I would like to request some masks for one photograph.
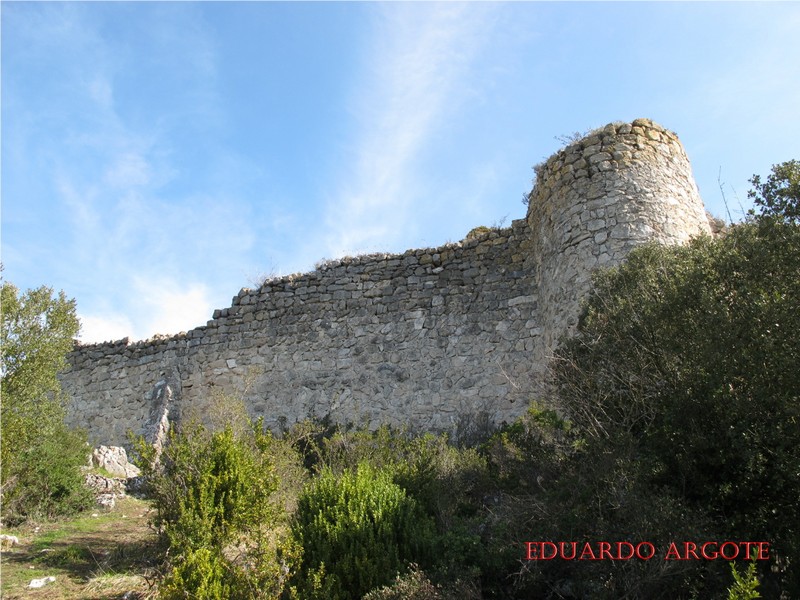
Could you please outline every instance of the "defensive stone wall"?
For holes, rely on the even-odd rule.
[[[368,255],[326,263],[313,272],[270,280],[256,290],[242,289],[229,307],[216,311],[208,323],[189,332],[132,343],[126,341],[76,346],[60,379],[73,399],[68,421],[87,428],[94,443],[123,444],[128,430],[154,437],[170,421],[207,414],[218,392],[242,396],[249,411],[275,429],[309,417],[374,426],[384,423],[416,429],[456,431],[480,420],[496,424],[516,418],[543,384],[547,361],[557,340],[576,324],[581,299],[588,294],[592,270],[619,263],[633,247],[646,242],[679,243],[711,230],[684,151],[675,135],[644,118],[630,124],[612,124],[561,150],[538,168],[526,218],[457,243],[395,255]]]

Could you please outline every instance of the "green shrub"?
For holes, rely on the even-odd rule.
[[[234,597],[235,581],[229,566],[216,548],[200,547],[195,550],[190,548],[186,550],[176,559],[174,568],[170,572],[162,583],[159,590],[160,597],[166,600],[182,600],[186,598],[201,598],[205,600],[229,600]]]
[[[268,498],[277,485],[270,465],[261,463],[257,448],[244,439],[235,437],[230,427],[209,435],[202,426],[194,425],[181,433],[171,432],[168,444],[161,458],[161,472],[152,481],[157,511],[157,525],[162,526],[172,548],[195,548],[203,546],[223,546],[236,534],[257,528],[261,523],[270,521],[272,510]]]
[[[433,585],[424,572],[412,567],[412,569],[407,573],[403,575],[397,575],[393,583],[374,590],[364,596],[362,600],[443,600],[443,597],[439,589]]]
[[[12,520],[28,517],[39,517],[50,518],[70,514],[87,509],[93,505],[93,494],[86,485],[81,467],[86,464],[88,446],[83,435],[64,426],[53,432],[45,435],[16,456],[13,471],[13,490],[4,496],[3,512]]]
[[[447,435],[410,435],[405,431],[383,426],[375,430],[338,431],[320,442],[320,461],[335,473],[356,469],[359,464],[364,462],[390,476],[392,481],[404,490],[434,522],[436,527],[434,559],[427,566],[429,575],[438,584],[449,584],[461,579],[471,581],[487,569],[494,571],[498,560],[504,561],[505,556],[486,553],[482,532],[489,534],[485,522],[489,515],[484,502],[485,497],[493,497],[494,486],[487,468],[486,459],[475,448],[459,448],[452,445]]]
[[[562,474],[565,464],[583,442],[573,428],[571,422],[563,418],[554,410],[546,408],[537,402],[532,402],[525,414],[500,430],[481,446],[481,450],[487,457],[489,469],[495,482],[508,493],[535,495],[541,492],[555,479]]]
[[[302,598],[355,600],[375,587],[388,583],[395,574],[404,570],[407,561],[423,561],[429,558],[433,533],[433,524],[401,487],[392,482],[389,473],[377,471],[364,462],[355,470],[346,470],[338,476],[328,469],[324,470],[301,497],[292,530],[295,539],[303,549],[303,561],[295,579],[295,592]]]
[[[367,462],[372,468],[388,473],[392,480],[418,501],[425,512],[436,519],[441,530],[449,530],[455,517],[475,514],[475,501],[489,491],[491,484],[485,458],[475,448],[457,448],[451,445],[447,435],[435,435],[428,433],[420,435],[411,435],[402,430],[394,430],[386,425],[374,430],[338,431],[321,442],[320,461],[335,473],[356,469],[359,464]]]
[[[165,598],[191,597],[214,598],[277,598],[283,589],[287,573],[294,565],[297,551],[272,528],[280,522],[280,511],[272,497],[278,485],[267,451],[271,435],[263,433],[259,422],[249,430],[240,429],[238,435],[230,424],[220,431],[210,433],[202,425],[192,424],[180,431],[173,429],[158,462],[154,461],[153,450],[139,440],[140,463],[148,479],[156,510],[155,524],[159,529],[168,548],[165,578],[160,591]]]
[[[636,525],[638,535],[695,538],[770,540],[772,561],[757,565],[763,586],[770,596],[800,593],[800,575],[792,566],[800,555],[800,477],[800,430],[796,425],[800,410],[800,337],[800,226],[789,221],[767,217],[732,226],[722,238],[698,238],[685,247],[648,246],[635,250],[621,267],[599,275],[577,335],[558,350],[554,366],[558,400],[582,436],[586,450],[569,465],[561,482],[564,500],[571,504],[564,520],[542,517],[541,523],[555,520],[565,526],[571,518],[583,515],[570,531],[598,539],[603,532],[620,534],[628,524]],[[672,597],[680,597],[680,590],[695,589],[710,597],[725,592],[725,569],[709,563],[702,572],[677,574],[672,581]],[[657,573],[632,574],[625,585],[651,585],[669,596],[670,590]],[[602,572],[602,564],[592,581],[622,594],[620,573]],[[559,505],[548,499],[551,511]]]
[[[756,563],[754,559],[748,565],[746,569],[743,573],[739,573],[734,561],[730,563],[731,574],[734,580],[734,584],[728,589],[728,600],[754,600],[762,597],[757,589],[760,585],[756,573]]]

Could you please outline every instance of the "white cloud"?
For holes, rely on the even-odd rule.
[[[178,6],[153,9],[166,19],[149,18],[158,25],[148,31],[167,66],[180,75],[184,103],[168,104],[143,121],[131,107],[130,97],[119,92],[129,80],[129,68],[138,73],[138,65],[128,63],[131,55],[115,40],[101,36],[95,20],[76,15],[67,37],[78,39],[75,62],[81,65],[69,82],[72,104],[65,102],[52,109],[54,121],[62,127],[48,131],[49,141],[36,146],[50,149],[52,168],[39,175],[53,185],[54,214],[63,219],[58,225],[65,244],[56,252],[47,253],[48,265],[36,265],[41,272],[50,267],[58,273],[49,279],[62,280],[78,299],[83,325],[82,341],[95,342],[121,338],[144,339],[157,333],[170,334],[202,325],[210,318],[214,303],[223,301],[209,291],[219,287],[223,298],[230,298],[231,288],[242,283],[230,265],[239,265],[254,242],[253,227],[237,187],[244,174],[252,172],[254,166],[216,142],[213,132],[203,139],[211,168],[192,174],[194,157],[182,155],[180,136],[189,121],[193,132],[207,134],[220,119],[219,94],[215,77],[216,49],[197,11]],[[142,69],[154,69],[144,55]]]
[[[211,316],[213,309],[206,286],[201,284],[179,285],[176,281],[159,277],[149,279],[137,276],[134,280],[134,288],[137,298],[137,312],[145,317],[146,338],[156,334],[171,334],[192,329],[205,323]]]
[[[61,199],[68,208],[70,217],[81,238],[93,232],[98,228],[100,219],[98,213],[93,207],[94,191],[88,188],[78,189],[67,173],[60,171],[55,174],[55,187]]]
[[[104,179],[109,185],[124,188],[146,185],[151,182],[152,174],[152,169],[150,164],[146,158],[140,153],[129,151],[131,152],[124,152],[114,157],[113,161],[106,171]]]
[[[97,104],[102,109],[110,110],[113,105],[113,90],[111,84],[106,78],[98,76],[93,79],[88,85],[88,90],[91,100]]]
[[[90,315],[78,314],[81,324],[81,329],[79,337],[82,343],[97,343],[117,340],[131,336],[134,329],[132,322],[126,316],[118,314],[98,315]]]
[[[127,291],[129,295],[118,311],[99,310],[95,313],[80,314],[81,326],[80,340],[84,343],[94,343],[121,339],[128,336],[132,341],[149,338],[157,334],[165,334],[170,335],[189,330],[205,324],[211,317],[213,310],[208,288],[202,284],[194,283],[183,285],[175,280],[157,275],[148,277],[140,275],[134,277]]]
[[[481,49],[482,35],[491,22],[491,5],[459,4],[390,4],[381,6],[381,19],[369,52],[372,57],[367,78],[359,90],[356,105],[360,134],[355,146],[354,166],[341,190],[330,200],[326,211],[327,247],[332,256],[377,249],[375,245],[396,242],[414,205],[415,179],[413,169],[424,145],[458,103],[460,93],[468,83],[469,66]]]

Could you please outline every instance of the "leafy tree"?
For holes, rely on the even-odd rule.
[[[55,296],[52,289],[45,286],[22,293],[11,283],[3,282],[1,291],[2,311],[0,338],[2,346],[2,384],[0,388],[2,426],[1,461],[3,508],[4,515],[24,516],[35,513],[50,515],[71,511],[89,505],[90,495],[83,485],[79,467],[86,462],[85,439],[78,433],[67,429],[63,422],[65,402],[56,374],[65,366],[65,358],[79,329],[74,300],[67,299],[63,291]]]
[[[740,539],[769,540],[781,578],[759,564],[765,588],[778,595],[776,587],[798,594],[800,582],[793,566],[800,558],[800,474],[800,369],[800,227],[791,221],[767,215],[733,226],[722,238],[698,238],[685,247],[648,246],[633,252],[623,266],[599,275],[577,336],[563,345],[554,366],[558,398],[587,442],[587,464],[595,473],[577,470],[585,482],[624,465],[624,480],[640,494],[657,494],[678,503],[669,520],[681,535],[700,533],[694,523],[706,516],[713,531]],[[610,498],[600,486],[596,495],[609,500],[603,519],[613,518],[632,498],[622,493]],[[680,513],[694,516],[681,522]]]
[[[790,160],[780,164],[773,165],[772,172],[767,178],[766,182],[762,183],[759,175],[755,175],[749,180],[754,188],[748,192],[748,196],[758,206],[762,215],[779,217],[797,223],[800,219],[800,160]]]
[[[56,375],[65,365],[65,356],[71,350],[74,338],[79,330],[79,323],[75,313],[75,302],[66,298],[63,291],[54,297],[52,289],[44,286],[21,294],[15,286],[8,282],[3,282],[1,291],[2,313],[2,325],[0,332],[2,347],[2,384],[4,425],[10,425],[16,417],[44,420],[44,425],[52,424],[60,412],[60,385]],[[6,429],[5,434],[31,435],[41,428],[37,427],[33,431],[25,432]]]

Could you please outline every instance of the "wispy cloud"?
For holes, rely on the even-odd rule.
[[[127,188],[146,185],[151,182],[152,174],[152,165],[143,155],[135,152],[125,152],[114,157],[113,161],[106,170],[104,178],[107,184],[114,187]]]
[[[131,292],[136,301],[125,304],[122,312],[107,309],[88,314],[80,314],[81,326],[80,340],[86,343],[91,343],[107,341],[130,337],[134,339],[145,339],[157,334],[173,334],[179,331],[187,331],[205,323],[211,316],[213,306],[207,286],[200,284],[193,284],[185,288],[173,279],[156,274],[151,276],[138,275],[133,278]]]
[[[426,143],[448,117],[448,110],[457,106],[460,93],[467,84],[471,63],[480,51],[485,34],[492,20],[493,6],[478,4],[412,4],[381,4],[369,53],[371,58],[354,103],[359,134],[354,146],[352,167],[338,191],[329,201],[326,210],[326,247],[332,256],[375,249],[397,241],[407,220],[416,206],[414,164],[422,155]]]
[[[204,324],[211,316],[213,306],[209,296],[208,287],[202,284],[193,284],[184,289],[173,280],[169,278],[159,278],[151,281],[140,277],[135,279],[135,288],[142,301],[142,307],[149,319],[145,321],[145,328],[152,333],[174,333],[178,331],[185,331]]]
[[[113,341],[121,339],[125,337],[143,337],[135,335],[135,326],[131,320],[127,316],[116,313],[86,315],[79,313],[78,316],[81,324],[81,328],[79,338],[83,343],[100,343],[106,341]]]
[[[225,117],[216,76],[216,47],[200,10],[190,5],[154,5],[134,10],[115,4],[94,8],[44,5],[21,9],[18,20],[26,29],[15,38],[14,86],[9,89],[16,121],[28,124],[15,128],[15,147],[29,149],[14,162],[24,168],[8,180],[23,181],[35,178],[47,182],[47,193],[25,203],[35,202],[53,233],[47,240],[17,236],[10,246],[10,255],[26,256],[26,245],[48,249],[31,278],[61,287],[77,298],[85,342],[183,331],[205,323],[215,306],[228,302],[244,274],[229,266],[239,264],[254,240],[247,210],[235,193],[241,161],[216,138]],[[185,139],[203,139],[203,153],[192,154],[197,148],[181,146]],[[24,66],[39,64],[42,73],[33,82]],[[21,194],[9,199],[19,214],[25,214]],[[132,18],[117,38],[120,14]],[[124,35],[137,35],[134,53]]]

